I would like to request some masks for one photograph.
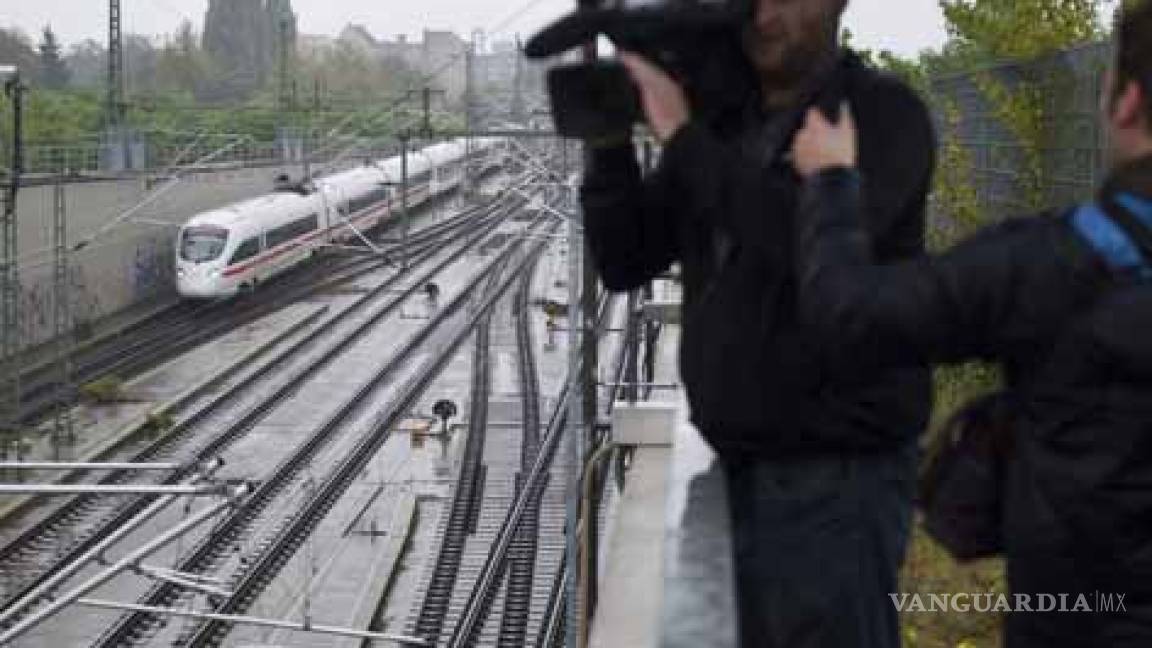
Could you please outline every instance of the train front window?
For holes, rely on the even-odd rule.
[[[217,259],[223,252],[226,245],[228,232],[223,228],[212,226],[193,226],[185,229],[181,237],[180,252],[181,258],[192,263],[204,263]]]

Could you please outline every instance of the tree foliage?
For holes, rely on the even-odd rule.
[[[174,95],[186,99],[200,98],[204,96],[210,79],[216,74],[211,58],[199,46],[200,39],[190,21],[184,20],[179,26],[175,35],[161,51],[157,63],[158,82],[156,88],[158,95]]]
[[[102,88],[105,82],[107,71],[107,50],[103,44],[93,39],[87,39],[78,43],[73,44],[68,50],[65,60],[70,72],[70,87],[94,90]]]
[[[915,66],[924,78],[965,73],[979,91],[992,117],[998,120],[1022,151],[1017,171],[1023,202],[1038,208],[1046,179],[1041,159],[1046,143],[1046,108],[1051,88],[1020,77],[1009,83],[995,74],[994,65],[1006,62],[1026,61],[1103,37],[1105,31],[1100,19],[1109,3],[1095,0],[940,0],[950,39],[940,50],[923,53]],[[929,237],[932,248],[946,248],[1004,214],[987,214],[983,208],[973,172],[973,151],[961,136],[963,115],[954,98],[933,91],[930,81],[923,86],[937,116],[940,144],[933,196],[933,221]],[[1002,386],[1000,372],[982,363],[940,368],[935,371],[935,405],[933,421],[941,423],[972,398]],[[912,616],[903,618],[906,638],[914,645],[956,645],[962,636],[964,645],[983,645],[994,642],[998,631],[985,614],[956,617],[954,627],[926,626]],[[942,561],[935,561],[912,574],[912,578],[929,584],[930,591],[967,591],[963,579],[973,572],[952,570]],[[909,563],[921,562],[914,553]],[[1002,583],[982,589],[999,589]],[[999,564],[989,572],[999,572]]]
[[[1105,4],[1102,0],[941,0],[940,5],[946,19],[948,32],[958,50],[969,50],[996,60],[1015,60],[1031,58],[1049,52],[1098,39],[1104,33],[1100,18]]]
[[[38,56],[29,38],[22,32],[16,29],[6,29],[0,28],[0,62],[11,65],[16,65],[22,72],[26,79],[33,75],[38,66]]]

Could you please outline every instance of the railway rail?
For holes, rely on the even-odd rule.
[[[178,424],[169,434],[126,455],[131,461],[149,461],[176,456],[188,467],[168,476],[167,482],[175,482],[200,461],[218,454],[266,415],[277,403],[296,391],[301,384],[329,363],[440,271],[485,238],[512,211],[509,206],[504,213],[481,221],[478,230],[453,253],[422,274],[397,296],[374,310],[342,338],[332,340],[333,324],[351,317],[401,282],[413,279],[408,275],[400,275],[382,284],[332,320],[324,328],[316,330],[279,352],[275,358]],[[30,571],[36,575],[27,580],[6,600],[9,604],[35,593],[43,582],[93,546],[100,538],[131,518],[147,505],[147,498],[133,499],[77,496],[35,523],[0,550],[0,572]],[[268,382],[269,378],[287,367],[289,360],[328,341],[317,362],[304,364],[265,398],[251,405],[243,414],[228,421],[220,420],[233,411],[240,395]],[[57,547],[58,560],[44,566],[45,547],[52,547],[54,538],[66,537],[77,528],[88,530],[63,547]],[[197,432],[214,424],[225,429],[205,443],[191,443]],[[99,483],[121,483],[133,476],[125,470],[107,474]],[[438,251],[430,248],[421,252],[420,263],[437,255]]]
[[[499,289],[484,297],[478,308],[469,310],[466,321],[451,333],[447,342],[438,341],[438,352],[402,389],[398,397],[389,400],[370,430],[358,436],[355,446],[330,470],[303,506],[264,543],[232,587],[233,594],[215,608],[218,613],[241,614],[248,608],[388,438],[392,429],[452,357],[453,352],[471,335],[482,318],[486,317],[515,277],[515,269],[510,278],[502,280]],[[381,370],[377,375],[392,373],[427,341],[432,332],[466,305],[470,296],[490,275],[489,271],[500,268],[518,246],[510,246],[479,275]],[[245,506],[216,528],[213,534],[180,565],[181,571],[199,572],[212,562],[211,556],[234,544],[237,534],[250,524],[254,511]],[[96,645],[102,647],[132,645],[134,637],[139,636],[147,615],[133,614],[123,618]],[[181,644],[191,647],[216,646],[227,633],[228,623],[208,620]],[[257,507],[276,489],[282,488],[291,465],[276,470],[249,501],[251,507]],[[172,604],[179,589],[166,584],[154,589],[145,600],[148,605]],[[320,443],[344,415],[337,415],[308,441],[308,446]],[[543,242],[531,244],[514,268],[521,269],[538,254]],[[373,388],[369,385],[347,403],[353,407],[363,403]],[[302,460],[296,452],[290,464],[298,466]]]
[[[475,584],[464,605],[463,613],[444,645],[453,648],[473,647],[482,644],[481,638],[499,594],[504,594],[495,646],[526,646],[532,638],[527,631],[531,618],[531,593],[540,577],[535,568],[540,558],[535,544],[538,540],[540,518],[555,459],[567,422],[568,403],[572,393],[570,380],[565,382],[544,435],[540,438],[533,454],[526,443],[521,476],[515,499],[510,504]],[[542,646],[558,631],[550,617],[564,605],[559,590],[555,590],[536,621],[540,630],[533,645]],[[600,303],[597,321],[601,331],[606,325],[615,298],[604,296]],[[561,554],[557,572],[564,572],[565,559]],[[555,576],[552,588],[560,588],[564,581]],[[624,354],[620,354],[616,374],[622,370]]]
[[[327,256],[316,259],[265,284],[259,291],[226,301],[206,302],[181,301],[156,314],[121,331],[114,337],[80,350],[71,360],[73,385],[82,385],[107,375],[126,378],[165,361],[312,294],[338,286],[393,264],[397,255],[416,256],[435,241],[466,225],[468,219],[485,206],[478,206],[452,219],[412,233],[406,252],[398,242],[388,246],[383,257],[372,255],[354,258]],[[23,388],[20,420],[29,425],[63,402],[72,403],[80,394],[74,386],[64,393],[59,382],[60,368],[54,363],[46,363],[24,371],[21,377]],[[386,229],[401,226],[395,220],[381,226]]]

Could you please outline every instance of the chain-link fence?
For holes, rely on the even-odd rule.
[[[1107,44],[1099,43],[1068,50],[1034,62],[1006,64],[974,72],[935,78],[931,83],[941,140],[953,136],[968,152],[971,163],[970,173],[982,212],[993,219],[1030,211],[1026,147],[998,115],[996,104],[985,90],[989,81],[1011,92],[1027,87],[1038,92],[1041,121],[1039,184],[1042,204],[1053,207],[1089,198],[1105,170],[1102,154],[1102,135],[1098,114],[1100,89],[1110,50]],[[950,106],[957,120],[949,124],[944,105]]]

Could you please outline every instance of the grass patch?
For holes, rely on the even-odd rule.
[[[963,565],[957,564],[948,553],[926,534],[917,521],[900,580],[900,592],[912,595],[918,593],[927,606],[929,594],[958,593],[1003,593],[1007,592],[1002,559],[991,559]],[[957,612],[906,612],[901,612],[901,624],[905,648],[998,648],[1001,644],[1000,631],[1003,620],[1002,613]]]
[[[124,380],[117,376],[109,375],[87,383],[80,388],[81,395],[86,399],[95,403],[102,404],[123,402],[127,400],[124,393]]]
[[[155,438],[171,429],[175,423],[173,418],[168,412],[153,412],[149,413],[141,429],[144,435],[150,438]]]

